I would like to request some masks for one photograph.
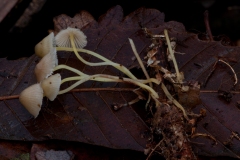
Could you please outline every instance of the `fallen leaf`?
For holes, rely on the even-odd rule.
[[[178,45],[176,50],[187,54],[183,55],[176,55],[176,58],[179,65],[180,71],[184,72],[185,79],[188,81],[195,80],[199,81],[201,84],[200,94],[201,104],[196,106],[196,107],[193,111],[198,114],[202,108],[206,110],[206,116],[197,125],[197,132],[205,133],[214,137],[218,141],[216,146],[213,141],[207,138],[201,137],[191,140],[196,143],[195,146],[195,152],[202,155],[209,156],[229,156],[239,158],[240,156],[240,151],[238,146],[240,145],[238,136],[240,126],[238,122],[240,111],[236,104],[239,98],[239,82],[234,86],[235,81],[233,72],[231,70],[227,65],[220,62],[217,63],[215,70],[210,77],[209,77],[214,65],[219,59],[223,59],[230,64],[238,75],[239,71],[239,55],[240,47],[225,46],[219,41],[205,41],[199,40],[197,35],[185,32],[182,32],[171,30],[169,34],[174,37],[183,42],[188,48]],[[227,102],[218,96],[218,90],[223,90],[233,92],[233,96],[230,102]],[[236,133],[236,135],[231,140],[230,136]],[[205,87],[203,87],[208,77],[209,78]],[[226,145],[228,141],[230,145]],[[198,63],[200,67],[196,65]]]
[[[118,111],[114,111],[111,105],[114,103],[125,103],[137,97],[131,90],[137,87],[130,85],[111,83],[96,83],[88,82],[80,86],[86,92],[72,93],[61,95],[53,102],[45,100],[39,115],[35,120],[23,107],[18,99],[4,100],[0,102],[4,113],[1,117],[1,124],[6,126],[5,132],[1,134],[1,138],[15,140],[39,141],[49,139],[58,139],[72,141],[76,141],[113,148],[122,149],[127,149],[143,151],[149,138],[143,134],[149,130],[146,124],[131,106],[125,107]],[[155,10],[149,10],[149,12],[143,13],[143,9],[131,14],[123,19],[122,7],[118,6],[108,11],[106,15],[98,22],[91,20],[87,12],[83,12],[79,15],[75,15],[75,19],[80,17],[87,20],[88,26],[81,26],[88,39],[88,44],[87,48],[103,54],[106,57],[126,66],[130,65],[132,62],[128,55],[133,54],[129,44],[124,42],[128,41],[129,34],[135,34],[139,29],[138,25],[132,28],[132,20],[136,18],[135,14],[139,13],[139,20],[149,14],[155,14],[154,18],[163,14]],[[1,76],[1,96],[18,95],[22,90],[35,83],[36,79],[33,71],[39,60],[35,55],[28,58],[10,61],[3,58],[1,60],[1,70],[4,76]],[[66,64],[82,71],[88,74],[103,73],[107,73],[113,75],[119,75],[119,72],[110,67],[100,67],[92,68],[79,63],[74,54],[62,52],[58,54],[59,64]],[[115,88],[120,91],[91,91],[91,88]],[[61,76],[64,77],[74,75],[66,71],[61,71]],[[118,39],[118,44],[110,40],[114,37]],[[129,92],[121,91],[122,88],[129,88]],[[67,22],[72,18],[59,18]],[[154,21],[149,23],[149,27],[156,25]],[[121,33],[122,37],[117,37],[117,31]],[[90,56],[83,55],[84,58],[90,60]],[[139,108],[144,105],[138,103]],[[96,61],[96,59],[91,58],[91,61]],[[156,19],[162,19],[161,17]]]
[[[129,91],[87,91],[82,92],[72,92],[58,96],[56,100],[52,102],[45,100],[40,115],[34,120],[19,102],[18,99],[4,100],[0,102],[3,114],[0,118],[0,135],[1,139],[36,141],[40,141],[48,139],[58,139],[70,141],[76,141],[118,149],[128,149],[142,151],[148,142],[148,137],[144,136],[144,132],[148,131],[148,127],[145,121],[140,117],[141,113],[135,111],[144,109],[144,103],[138,103],[134,105],[121,108],[119,111],[114,111],[110,104],[117,103],[119,104],[128,102],[136,98],[137,95]],[[184,72],[185,80],[189,81],[194,80],[198,80],[203,84],[211,71],[212,67],[219,58],[226,60],[232,65],[236,73],[239,73],[239,47],[223,46],[220,41],[201,41],[196,34],[187,32],[182,24],[174,21],[164,22],[164,14],[155,9],[151,9],[141,8],[124,17],[121,6],[114,6],[96,22],[88,12],[83,11],[72,18],[64,14],[54,18],[55,29],[55,33],[69,26],[79,28],[87,35],[88,44],[86,48],[94,51],[110,59],[127,67],[131,66],[135,63],[132,59],[133,54],[127,38],[132,38],[140,55],[143,60],[147,53],[146,48],[151,44],[150,40],[146,37],[139,24],[149,29],[153,34],[163,34],[163,29],[168,29],[170,37],[174,37],[183,42],[188,48],[177,44],[175,51],[186,54],[176,56],[180,71]],[[212,141],[208,139],[200,137],[192,140],[196,155],[219,156],[228,156],[238,158],[240,155],[238,134],[240,126],[237,122],[240,112],[236,104],[239,99],[239,83],[235,86],[232,72],[229,67],[221,63],[217,63],[216,68],[212,75],[210,76],[205,88],[201,85],[200,95],[201,103],[194,110],[197,114],[202,108],[206,109],[206,116],[198,123],[196,131],[209,134],[217,139],[217,145],[213,145]],[[24,89],[32,84],[37,83],[33,71],[39,59],[34,55],[28,58],[11,61],[4,58],[0,59],[0,96],[18,95]],[[94,68],[78,62],[74,54],[67,52],[60,52],[58,56],[60,64],[66,64],[89,74],[103,73],[113,75],[118,75],[120,74],[115,68],[102,66]],[[105,83],[87,82],[78,87],[82,89],[103,88],[135,88],[131,85],[114,83]],[[231,101],[227,102],[223,99],[219,98],[218,93],[219,89],[234,92]],[[96,58],[83,54],[84,59],[93,62],[100,62]],[[67,71],[61,71],[61,76],[65,77],[73,75]],[[199,63],[201,67],[194,65]],[[72,83],[62,86],[63,88]],[[226,142],[230,142],[228,146]]]

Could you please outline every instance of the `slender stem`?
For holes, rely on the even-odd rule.
[[[87,76],[89,75],[85,74],[82,72],[76,69],[66,65],[61,64],[63,65],[59,65],[54,68],[54,71],[61,69],[66,69],[71,71],[81,76],[71,77],[65,78],[65,79],[61,81],[61,84],[68,81],[77,80],[83,79],[86,75]],[[103,78],[99,77],[96,79],[95,79],[96,81],[109,82],[120,82],[120,80],[117,81],[116,79],[119,79],[119,77],[113,76],[110,77],[115,77],[115,80],[107,78]],[[157,84],[161,84],[160,83],[157,79],[153,78],[152,78],[145,80],[141,80],[137,79],[136,81],[137,81],[141,83],[147,83],[152,82]],[[127,77],[126,79],[128,79]]]
[[[139,58],[139,54],[138,54],[135,46],[132,40],[132,39],[129,38],[129,41],[132,48],[134,54],[136,58],[137,59],[140,66],[143,72],[147,79],[150,79],[150,77],[147,71],[146,70],[146,69],[140,57]],[[152,87],[152,83],[150,83],[151,88]]]
[[[15,99],[19,98],[19,95],[12,95],[10,96],[6,96],[0,97],[0,101],[5,100],[11,99]]]
[[[122,82],[121,78],[120,80],[119,77],[116,76],[104,75],[109,77],[110,78],[97,77],[94,79],[95,81],[108,82]],[[86,77],[87,76],[89,75],[85,75],[83,76],[79,76],[69,77],[62,80],[61,83],[62,84],[69,81],[80,80]],[[151,79],[143,80],[139,79],[137,80],[133,80],[137,82],[144,83],[144,84],[147,83],[152,82],[158,84],[159,84],[161,83],[154,78],[149,78]],[[129,80],[129,78],[124,78],[125,80]],[[113,76],[114,78],[114,79],[112,78]]]
[[[164,139],[164,138],[160,141],[159,142],[151,151],[148,155],[146,159],[147,160],[149,160],[151,157],[154,151],[156,151],[156,149],[160,146]]]
[[[71,32],[70,36],[71,46],[72,44],[73,51],[79,60],[83,62],[85,64],[91,66],[97,66],[108,65],[112,65],[112,63],[110,62],[106,62],[92,63],[85,60],[78,54],[75,44],[73,40],[74,38],[73,39],[73,35]]]
[[[213,38],[210,26],[209,21],[209,12],[206,10],[204,13],[204,21],[206,29],[206,31],[211,42],[212,40],[213,42]]]
[[[112,61],[108,59],[103,56],[102,56],[99,54],[90,50],[85,49],[81,48],[77,48],[75,49],[79,52],[83,52],[89,54],[98,58],[106,62],[112,62]],[[57,51],[74,51],[73,48],[65,47],[56,47]]]
[[[181,82],[180,77],[180,75],[178,67],[174,54],[171,46],[170,41],[168,34],[168,31],[165,29],[164,28],[164,32],[166,39],[167,43],[170,55],[171,55],[175,69],[177,77],[177,81],[180,82]]]
[[[173,102],[176,106],[177,107],[182,110],[184,116],[188,121],[189,119],[184,108],[182,106],[178,101],[174,99],[167,89],[165,85],[162,83],[161,82],[161,87],[163,90],[168,99]]]
[[[87,75],[86,74],[76,69],[66,65],[60,64],[62,65],[57,65],[54,69],[54,71],[61,69],[66,69],[71,71],[81,76]]]
[[[140,87],[149,91],[153,97],[158,98],[158,94],[150,87],[149,86],[135,80],[127,78],[119,79],[119,77],[107,75],[101,74],[95,74],[97,75],[93,75],[89,76],[87,75],[83,77],[83,78],[67,88],[63,90],[59,91],[59,94],[62,94],[67,92],[71,90],[81,84],[89,80],[93,80],[97,78],[98,77],[107,78],[111,79],[116,80],[119,82],[124,82],[131,83]]]
[[[66,82],[71,81],[80,80],[86,77],[87,76],[73,76],[75,77],[70,77],[63,79],[62,78],[61,84],[65,83]],[[106,82],[117,82],[115,80],[104,78],[98,77],[94,79],[95,81]]]
[[[126,82],[131,83],[137,85],[142,88],[148,90],[151,94],[152,95],[156,98],[159,98],[158,93],[152,88],[147,85],[143,84],[143,83],[132,79],[126,78],[119,79],[119,78],[115,76],[114,76],[99,74],[100,75],[103,77],[115,79],[118,79],[123,82]],[[148,82],[146,83],[149,83],[149,81],[147,80]],[[159,85],[159,82],[158,83]]]
[[[205,88],[207,84],[207,82],[208,82],[210,78],[213,74],[216,68],[216,65],[218,61],[216,61],[213,66],[211,71],[210,72],[207,76],[204,83],[203,84],[204,89]]]
[[[100,56],[97,56],[98,58],[101,57],[100,58],[105,60],[105,62],[93,63],[89,62],[85,60],[78,54],[75,44],[73,40],[73,36],[74,35],[70,34],[70,38],[71,44],[73,48],[73,50],[78,59],[81,61],[85,64],[91,66],[95,66],[110,65],[116,68],[127,75],[128,76],[133,79],[137,79],[126,67],[117,63],[115,63],[107,59]],[[93,54],[95,52],[91,52],[93,56],[99,55],[97,53]]]
[[[147,71],[146,70],[146,69],[138,53],[137,52],[136,48],[132,40],[132,39],[129,38],[129,41],[132,48],[134,54],[137,59],[140,66],[143,72],[147,79],[150,79],[150,77]],[[147,102],[145,106],[145,109],[147,107],[151,99],[151,98],[150,94],[149,94]],[[152,89],[153,87],[153,86],[151,82],[149,84]]]
[[[231,66],[232,65],[230,65],[226,62],[221,59],[217,60],[227,65],[232,71],[233,72],[235,81],[234,84],[235,86],[237,84],[238,80],[237,76],[234,70]]]
[[[200,90],[200,93],[218,93],[220,91],[216,90]],[[235,94],[240,94],[240,92],[238,91],[229,91],[230,93]]]
[[[125,92],[129,91],[129,92],[134,90],[134,88],[80,88],[78,89],[73,89],[69,92],[88,92],[103,91],[116,91],[114,92],[127,91]]]

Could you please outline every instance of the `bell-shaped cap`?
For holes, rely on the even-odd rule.
[[[30,86],[22,91],[19,96],[19,100],[23,106],[27,109],[30,114],[31,114],[36,118],[38,115],[41,109],[43,96],[43,90],[39,83],[38,83]]]
[[[44,79],[51,75],[52,75],[54,67],[57,65],[58,65],[58,61],[57,57],[56,48],[55,48],[51,50],[49,54],[45,55],[36,66],[34,72],[35,70],[36,79],[37,77],[37,82],[39,82],[39,83]]]
[[[52,31],[50,34],[43,39],[37,44],[35,46],[35,54],[40,57],[42,58],[43,57],[47,54],[56,46],[55,41],[54,34]]]
[[[58,73],[50,76],[46,79],[45,79],[41,82],[41,86],[43,89],[44,94],[49,100],[53,101],[57,96],[59,92],[61,83],[61,75]]]
[[[85,34],[79,29],[75,28],[73,28],[67,27],[69,28],[60,31],[55,37],[56,42],[57,46],[64,47],[72,47],[70,39],[70,35],[72,34],[73,36],[73,40],[75,44],[76,48],[82,48],[86,46],[87,44],[87,38]]]

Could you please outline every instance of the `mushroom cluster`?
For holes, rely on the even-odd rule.
[[[149,78],[148,76],[146,80],[142,80],[138,79],[124,66],[120,64],[114,62],[95,52],[83,48],[87,45],[87,38],[83,32],[79,29],[67,27],[69,28],[62,30],[55,36],[52,32],[47,36],[35,46],[35,54],[41,58],[40,62],[36,66],[34,71],[37,79],[37,83],[27,88],[20,93],[19,99],[23,106],[36,118],[41,110],[42,100],[45,95],[49,100],[53,101],[59,94],[63,94],[71,90],[81,84],[89,80],[99,81],[104,82],[122,82],[134,84],[145,90],[149,92],[150,97],[152,97],[157,103],[158,95],[150,86],[146,85],[146,83],[153,83],[160,84],[160,81],[155,78]],[[62,64],[58,64],[57,51],[68,51],[73,52],[80,61],[85,64],[91,66],[96,66],[109,65],[117,69],[129,77],[130,78],[121,78],[121,79],[117,76],[102,74],[88,75],[76,69],[66,65]],[[52,74],[59,69],[66,69],[73,72],[79,76],[69,77],[62,79],[60,74]],[[86,61],[80,56],[79,52],[87,53],[103,61],[103,62],[94,63]],[[68,81],[78,81],[73,84],[67,88],[60,91],[60,85]]]
[[[23,106],[36,118],[41,110],[42,102],[44,96],[48,98],[52,102],[57,96],[59,92],[61,83],[61,76],[59,73],[53,74],[54,69],[58,64],[56,45],[56,42],[60,46],[68,46],[69,48],[70,42],[69,44],[70,37],[67,37],[73,33],[74,37],[73,37],[76,43],[75,45],[79,47],[85,47],[87,43],[86,37],[83,32],[77,29],[73,28],[69,28],[62,30],[55,38],[53,32],[52,32],[38,43],[35,46],[35,54],[42,59],[39,62],[36,66],[34,71],[37,81],[37,83],[30,86],[21,92],[19,96],[19,99]]]

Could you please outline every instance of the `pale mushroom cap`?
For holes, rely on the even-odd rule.
[[[39,82],[39,83],[44,79],[51,75],[52,75],[54,67],[58,64],[57,53],[56,55],[56,50],[54,47],[50,53],[44,56],[36,66],[34,72],[35,70],[36,79],[37,77],[37,82]]]
[[[54,34],[52,31],[49,35],[42,39],[39,43],[35,45],[35,54],[40,57],[42,58],[43,57],[47,54],[56,46],[55,41]]]
[[[58,72],[57,74],[52,75],[46,79],[44,79],[41,84],[41,85],[43,89],[44,94],[49,100],[53,101],[57,96],[59,92],[61,83],[61,76]]]
[[[38,115],[41,109],[43,96],[43,90],[40,85],[39,83],[32,85],[27,88],[21,92],[19,96],[19,100],[23,106],[27,109],[30,114],[31,114],[36,118]]]
[[[67,27],[69,28],[60,31],[55,37],[56,42],[57,46],[64,47],[72,47],[71,45],[70,38],[70,34],[74,35],[73,36],[73,37],[75,44],[76,48],[82,48],[86,46],[87,44],[87,38],[85,34],[79,29],[75,28],[73,28]]]

